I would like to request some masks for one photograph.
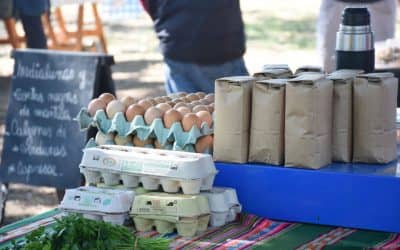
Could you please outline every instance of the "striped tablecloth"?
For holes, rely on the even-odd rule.
[[[396,249],[400,249],[400,235],[398,234],[379,232],[324,226],[273,221],[253,215],[243,214],[234,222],[219,228],[210,229],[200,235],[193,238],[186,238],[180,237],[175,234],[170,234],[165,236],[171,239],[171,248],[175,249],[291,249],[345,249],[354,248],[358,249],[363,248]],[[59,216],[58,210],[52,210],[43,214],[23,220],[7,226],[0,229],[0,249],[10,244],[12,238],[18,239],[23,237],[25,231],[29,231],[41,225],[47,226],[51,225],[52,218]],[[152,237],[160,236],[154,231],[150,232],[142,233],[138,235]]]

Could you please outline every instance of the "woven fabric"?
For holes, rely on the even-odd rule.
[[[171,240],[171,249],[193,250],[196,249],[214,249],[218,250],[233,249],[330,249],[369,249],[373,248],[380,249],[400,249],[400,234],[351,229],[307,224],[292,223],[275,221],[248,214],[242,214],[237,220],[222,227],[215,228],[211,228],[195,237],[191,238],[180,237],[175,233],[163,235]],[[26,219],[4,227],[0,229],[0,249],[10,245],[12,239],[18,240],[23,239],[23,235],[33,230],[39,226],[51,226],[51,221],[60,216],[59,210],[51,210],[51,211]],[[147,237],[161,237],[155,230],[136,234]],[[10,234],[16,235],[14,238],[3,238]]]

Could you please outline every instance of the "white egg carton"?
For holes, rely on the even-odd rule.
[[[93,184],[98,184],[102,178],[107,186],[117,185],[121,182],[127,188],[137,187],[141,183],[146,190],[158,190],[160,184],[165,192],[176,193],[181,188],[184,194],[197,194],[202,191],[211,189],[217,172],[211,156],[207,154],[203,154],[173,151],[156,149],[134,147],[113,145],[105,145],[96,147],[84,149],[84,154],[80,166],[81,173],[84,174],[87,182]]]
[[[74,189],[67,189],[59,207],[65,214],[76,213],[82,214],[86,218],[96,220],[100,220],[114,224],[122,225],[125,220],[129,218],[129,212],[135,196],[134,191],[105,189],[93,187],[81,187]]]
[[[235,189],[231,188],[221,187],[215,187],[211,190],[206,192],[202,192],[201,194],[207,197],[209,202],[210,208],[211,213],[210,226],[215,227],[221,226],[226,224],[235,220],[237,216],[241,211],[242,209],[241,205],[238,200],[237,194]]]

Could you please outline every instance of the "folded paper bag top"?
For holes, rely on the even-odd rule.
[[[361,74],[356,77],[361,78],[369,79],[367,80],[370,82],[380,82],[385,79],[388,78],[393,78],[394,76],[394,74],[390,72],[383,72],[381,73],[375,73]]]
[[[275,88],[280,88],[285,87],[288,80],[289,79],[283,78],[285,79],[268,79],[256,81],[256,84],[261,84],[258,86],[262,86],[263,85]]]
[[[268,164],[281,165],[283,164],[284,152],[284,125],[285,103],[285,88],[287,79],[271,79],[258,81],[253,85],[252,102],[252,114],[250,135],[249,162],[260,162]]]
[[[251,96],[252,86],[254,82],[254,78],[249,76],[236,76],[217,79],[215,85],[215,108],[214,143],[214,158],[219,161],[236,162],[242,163],[247,162],[249,134],[251,111]]]
[[[331,149],[332,107],[333,85],[331,80],[326,79],[324,74],[312,73],[314,74],[303,74],[293,79],[289,80],[286,86],[285,117],[285,165],[289,167],[302,167],[316,169],[331,163]]]
[[[266,79],[271,78],[287,78],[291,76],[292,76],[292,72],[290,70],[282,69],[265,69],[260,72],[256,72],[253,76],[258,78],[262,78]]]
[[[296,69],[295,74],[296,75],[303,72],[312,72],[323,73],[323,69],[321,67],[317,66],[307,65],[303,65],[305,66],[302,66]]]
[[[353,161],[367,163],[387,163],[397,158],[396,145],[396,114],[398,83],[398,79],[394,77],[392,73],[371,73],[360,75],[355,79],[353,90],[354,103],[353,110],[354,118],[353,141]]]
[[[288,80],[288,83],[299,84],[306,84],[304,85],[310,84],[314,84],[320,80],[324,79],[325,77],[325,75],[321,73],[313,72],[314,73],[310,73],[302,74],[294,78]]]
[[[358,76],[362,74],[365,71],[361,70],[344,69],[338,70],[331,73],[326,78],[334,81],[336,80],[338,81],[334,83],[344,83],[346,80],[353,79]]]

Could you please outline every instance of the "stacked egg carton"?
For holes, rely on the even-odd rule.
[[[176,229],[180,236],[193,236],[197,233],[206,230],[207,226],[220,226],[235,219],[241,208],[234,189],[224,188],[213,188],[213,182],[217,171],[210,155],[193,153],[113,145],[106,145],[85,149],[83,158],[80,167],[81,172],[85,177],[88,183],[97,185],[101,183],[106,186],[112,186],[121,183],[126,188],[136,188],[141,184],[148,193],[136,195],[130,213],[138,231],[147,231],[155,227],[159,233],[168,233]]]
[[[87,147],[99,145],[113,145],[134,146],[152,148],[203,153],[212,153],[213,137],[213,123],[214,101],[214,95],[199,92],[193,94],[179,93],[161,97],[143,99],[138,101],[131,97],[125,97],[119,100],[109,93],[105,93],[90,102],[87,108],[82,108],[76,119],[79,123],[81,129],[86,129],[90,127],[96,127],[98,130],[96,137],[89,140]]]
[[[75,189],[67,189],[59,208],[62,211],[67,215],[71,213],[76,213],[81,214],[86,218],[96,220],[100,220],[114,224],[122,225],[128,217],[128,213],[135,196],[135,191],[105,189],[93,187],[80,187]]]

